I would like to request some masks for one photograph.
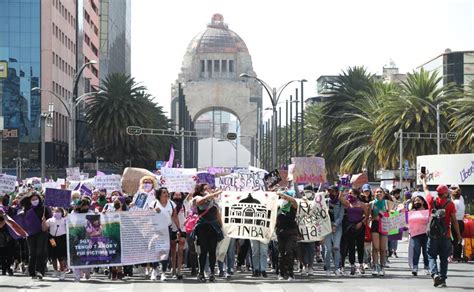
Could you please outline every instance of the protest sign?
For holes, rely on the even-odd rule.
[[[36,213],[35,214],[35,209],[31,208],[25,212],[20,213],[12,217],[13,220],[27,232],[29,236],[31,236],[37,234],[42,231],[41,230],[41,223],[40,219]],[[9,229],[10,235],[15,239],[19,239],[20,237],[12,231],[14,230]]]
[[[315,195],[314,200],[309,200],[305,198],[301,199],[297,199],[298,206],[296,218],[301,237],[301,242],[313,242],[323,240],[326,235],[332,232],[330,217],[323,193],[319,193]]]
[[[66,168],[67,180],[70,181],[79,181],[81,180],[81,176],[80,169],[79,167],[73,167],[71,168]]]
[[[151,211],[138,211],[136,212],[113,212],[102,214],[71,214],[68,218],[67,240],[68,262],[69,267],[77,268],[131,265],[145,263],[156,262],[167,259],[170,246],[168,228],[166,222],[160,219],[158,213]]]
[[[407,215],[405,211],[396,211],[388,213],[388,212],[383,213],[380,217],[380,219],[379,232],[384,235],[394,235],[399,233],[401,229],[406,227],[407,225]]]
[[[96,176],[94,179],[94,186],[98,189],[106,189],[109,194],[113,191],[116,190],[122,191],[121,179],[120,175],[111,174],[113,175],[108,175]]]
[[[326,182],[326,177],[325,162],[324,158],[318,157],[294,157],[291,159],[294,166],[291,172],[294,183],[312,183],[317,184]]]
[[[211,188],[215,188],[215,175],[210,173],[202,172],[197,174],[197,184],[204,183],[208,184]]]
[[[429,222],[429,210],[421,210],[419,211],[412,211],[408,212],[408,225],[410,236],[413,237],[422,234],[426,234],[427,227]]]
[[[277,211],[277,201],[278,197],[276,193],[272,192],[232,192],[226,191],[221,194],[221,212],[223,225],[223,229],[229,237],[245,239],[258,240],[267,244],[270,240],[275,228]]]
[[[15,176],[4,174],[0,174],[0,195],[1,195],[15,191],[15,185],[17,177]]]
[[[265,184],[263,180],[263,176],[261,173],[253,172],[236,172],[229,175],[224,176],[216,177],[216,187],[224,191],[234,191],[238,192],[247,191],[254,191],[258,190],[265,191]]]
[[[133,194],[137,192],[139,188],[139,183],[141,178],[145,176],[150,176],[154,177],[155,175],[151,172],[145,169],[141,168],[136,168],[126,167],[122,175],[122,189],[124,193],[129,194]]]
[[[133,204],[134,202],[134,204],[131,210],[142,209],[147,209],[151,202],[155,200],[155,197],[154,192],[149,194],[144,192],[140,192],[136,194],[135,193]]]
[[[161,173],[162,174],[161,181],[164,187],[165,187],[171,192],[190,192],[194,190],[196,183],[197,178],[196,174],[197,170],[194,168],[162,168]]]
[[[69,190],[56,189],[50,188],[46,188],[45,193],[45,206],[54,207],[61,207],[66,208],[70,206],[71,198],[71,191]]]
[[[267,189],[270,188],[271,188],[276,185],[280,182],[282,181],[282,177],[280,175],[279,171],[276,169],[268,173],[264,176],[264,181],[266,185]]]

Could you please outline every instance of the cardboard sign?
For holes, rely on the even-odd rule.
[[[294,182],[299,184],[314,183],[314,184],[325,183],[326,181],[325,159],[320,157],[295,157],[291,159],[294,166],[294,168],[290,170],[293,178]]]
[[[46,188],[45,193],[45,205],[51,207],[60,207],[67,208],[70,206],[71,198],[71,191],[69,190],[56,189],[50,188]]]
[[[296,218],[302,239],[301,242],[313,242],[323,240],[326,235],[332,232],[332,228],[327,206],[323,194],[319,193],[315,195],[314,200],[301,199],[297,199],[298,207]]]
[[[0,174],[0,195],[6,194],[15,191],[15,185],[17,178],[18,177],[10,175],[4,174]]]

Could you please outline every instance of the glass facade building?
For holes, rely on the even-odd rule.
[[[451,52],[450,50],[446,50],[444,53],[433,59],[425,63],[419,67],[429,71],[434,71],[438,72],[438,75],[443,77],[443,84],[454,83],[460,85],[467,85],[474,81],[474,51],[467,51]]]
[[[37,92],[31,92],[31,88],[40,86],[41,76],[41,17],[40,0],[0,0],[0,61],[6,68],[6,76],[0,79],[0,115],[4,117],[4,125],[2,149],[3,168],[16,168],[15,158],[21,158],[23,162],[32,166],[39,165],[41,95]]]

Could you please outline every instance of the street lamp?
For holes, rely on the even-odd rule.
[[[273,114],[272,121],[272,129],[273,127],[272,136],[272,168],[277,168],[276,154],[277,150],[277,134],[276,130],[277,126],[277,120],[276,107],[278,103],[280,96],[283,91],[290,83],[300,81],[298,80],[292,80],[282,85],[278,90],[269,86],[266,82],[262,80],[257,77],[249,75],[245,73],[243,73],[238,76],[242,78],[247,78],[254,79],[263,86],[267,93],[271,101]]]
[[[437,155],[440,155],[440,105],[443,104],[444,104],[444,102],[436,104],[436,107],[434,106],[430,103],[423,99],[416,97],[415,98],[423,102],[434,110],[436,114],[437,133]]]
[[[71,116],[71,120],[69,132],[70,132],[69,138],[68,149],[68,153],[71,153],[68,158],[68,164],[71,168],[75,163],[75,157],[76,131],[75,127],[76,107],[76,100],[80,100],[80,98],[77,98],[78,90],[78,83],[81,75],[85,68],[90,65],[97,64],[97,61],[93,60],[83,64],[79,69],[75,75],[73,81],[73,93],[72,98],[70,102]]]
[[[300,80],[301,88],[301,145],[302,145],[301,149],[301,153],[304,158],[305,155],[305,151],[304,132],[304,86],[303,86],[306,81],[307,83],[307,80],[306,79],[302,79]]]
[[[235,149],[235,166],[237,169],[238,165],[238,147],[237,143],[233,143],[231,140],[223,139],[218,139],[217,143],[218,142],[229,142]]]
[[[105,91],[101,90],[97,92],[91,92],[85,93],[78,98],[75,102],[71,102],[69,106],[66,105],[66,104],[61,97],[60,97],[54,92],[48,89],[43,89],[39,87],[35,87],[31,89],[32,92],[39,91],[39,92],[44,91],[48,92],[57,98],[61,103],[64,107],[68,115],[69,123],[69,135],[68,139],[69,141],[68,150],[69,162],[68,164],[70,168],[72,166],[72,162],[71,158],[73,155],[73,149],[71,146],[72,137],[73,121],[72,116],[74,112],[76,106],[81,102],[88,96],[105,93],[103,92]],[[44,139],[44,137],[41,138]]]

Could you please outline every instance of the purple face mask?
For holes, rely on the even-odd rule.
[[[356,203],[358,199],[356,199],[358,198],[351,195],[350,194],[347,198],[348,201],[352,204]]]
[[[58,220],[62,218],[62,213],[58,212],[57,212],[53,214],[54,218]]]

